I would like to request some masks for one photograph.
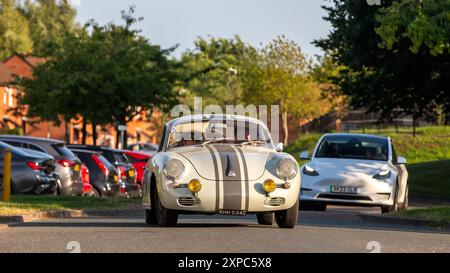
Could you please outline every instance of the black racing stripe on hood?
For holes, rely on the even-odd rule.
[[[220,189],[219,176],[219,172],[218,163],[214,152],[211,147],[207,147],[207,148],[211,155],[213,161],[215,178],[216,184],[216,194],[215,207],[215,211],[218,211],[219,209],[219,203]]]
[[[241,171],[238,158],[238,155],[231,145],[217,145],[213,147],[218,151],[222,165],[223,183],[223,191],[224,200],[223,209],[238,210],[242,210],[242,183],[241,185],[242,178]],[[232,177],[228,176],[232,170],[236,175]]]
[[[248,211],[249,209],[249,189],[250,191],[249,182],[248,168],[247,164],[246,159],[243,152],[241,148],[241,147],[236,146],[238,147],[236,147],[239,153],[239,155],[241,158],[242,164],[244,169],[243,170],[244,175],[246,192],[245,205],[245,210]]]

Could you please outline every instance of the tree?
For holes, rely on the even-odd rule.
[[[376,29],[376,33],[380,35],[381,39],[380,47],[393,50],[401,43],[409,42],[411,52],[417,55],[417,58],[426,58],[433,63],[433,69],[429,71],[430,75],[428,83],[429,91],[435,97],[432,103],[434,106],[433,114],[438,117],[436,119],[437,123],[442,123],[445,112],[450,113],[450,95],[448,91],[448,83],[450,79],[449,66],[450,68],[450,57],[449,53],[450,45],[450,0],[424,0],[419,2],[408,0],[394,1],[391,5],[380,10],[377,19],[380,25]]]
[[[227,105],[236,105],[243,101],[242,98],[243,90],[241,76],[244,72],[246,64],[254,59],[257,54],[255,48],[243,42],[239,36],[235,36],[233,39],[217,38],[204,39],[199,37],[195,42],[195,50],[186,52],[182,55],[182,59],[184,75],[184,89],[188,90],[190,93],[186,95],[187,100],[192,99],[192,96],[198,96],[203,98],[206,104],[214,104],[224,107]]]
[[[62,33],[67,32],[76,32],[81,30],[81,27],[75,22],[77,12],[68,0],[26,0],[20,8],[21,12],[27,19],[31,33],[31,38],[34,45],[34,54],[38,56],[45,56],[53,54],[52,51],[57,49],[56,46],[62,42],[63,37]]]
[[[344,94],[349,96],[351,104],[355,107],[364,108],[369,112],[381,113],[381,119],[389,122],[398,115],[399,108],[407,115],[412,115],[414,122],[425,114],[438,96],[433,74],[436,70],[435,65],[440,61],[435,57],[431,56],[428,51],[420,48],[416,54],[410,50],[411,42],[406,39],[399,40],[391,49],[381,47],[382,39],[375,30],[381,25],[377,18],[381,10],[390,6],[392,2],[382,1],[380,6],[369,6],[365,1],[353,0],[333,0],[332,5],[323,7],[329,15],[324,19],[331,23],[333,29],[328,36],[314,43],[331,54],[334,62],[345,67],[332,81],[340,86]]]
[[[16,2],[15,0],[0,0],[0,59],[2,60],[15,52],[25,54],[33,52],[33,43],[31,38],[27,20],[21,14],[17,9]]]
[[[402,0],[398,1],[393,1],[391,5],[380,10],[377,19],[381,24],[375,31],[383,38],[381,45],[391,50],[394,44],[405,38],[410,40],[412,44],[411,49],[414,53],[418,53],[421,46],[428,48],[433,55],[438,55],[442,54],[450,49],[450,0],[424,0],[420,1],[414,0]]]
[[[80,34],[66,32],[60,49],[55,51],[48,62],[36,68],[34,78],[21,80],[25,90],[21,103],[29,106],[29,115],[57,122],[61,115],[67,120],[81,115],[84,121],[96,124],[103,124],[113,122],[116,126],[125,125],[140,113],[149,109],[157,109],[166,110],[177,103],[177,94],[173,89],[173,85],[176,79],[175,66],[175,61],[169,60],[168,56],[173,49],[163,50],[157,45],[150,44],[148,40],[139,34],[140,31],[132,28],[139,19],[133,18],[134,8],[130,8],[130,13],[122,12],[124,25],[117,25],[112,23],[102,26],[92,20],[84,26],[84,31]],[[126,131],[122,143],[126,146]]]
[[[323,104],[321,93],[319,86],[311,77],[311,59],[304,55],[299,46],[294,42],[280,35],[262,50],[261,55],[261,64],[248,67],[244,95],[247,102],[255,104],[262,104],[271,105],[275,103],[279,105],[282,113],[282,124],[284,139],[284,143],[288,143],[289,138],[289,126],[288,122],[291,117],[303,119],[307,120],[315,117],[323,113]]]

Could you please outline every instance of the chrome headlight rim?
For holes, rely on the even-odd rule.
[[[276,171],[278,177],[284,180],[290,180],[296,177],[298,173],[298,163],[290,158],[281,158],[277,164]],[[292,164],[292,165],[294,168],[294,172],[290,175],[288,175],[281,173],[281,170],[282,164]],[[286,163],[287,162],[289,163]]]
[[[172,158],[168,160],[167,160],[164,166],[163,171],[167,178],[174,180],[180,179],[184,174],[185,172],[185,164],[180,160],[176,158]],[[168,173],[172,171],[168,170],[168,165],[170,168],[170,164],[178,164],[179,169],[180,168],[177,173]]]

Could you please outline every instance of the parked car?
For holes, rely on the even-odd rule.
[[[175,119],[166,124],[159,152],[150,160],[146,169],[143,182],[143,202],[146,209],[146,223],[164,226],[172,226],[176,225],[179,214],[187,213],[214,214],[244,216],[248,214],[256,214],[260,225],[272,225],[275,217],[276,222],[280,228],[294,228],[297,222],[299,206],[300,178],[298,163],[291,155],[282,152],[281,144],[275,146],[266,125],[257,119],[231,115],[216,115],[214,116],[187,116]],[[185,138],[185,136],[193,136],[198,138]],[[230,132],[239,132],[234,136]]]
[[[66,146],[70,149],[96,151],[101,153],[108,161],[116,167],[120,182],[126,182],[130,184],[136,184],[136,172],[132,164],[124,154],[123,151],[115,149],[104,147],[99,146],[85,145],[71,144]]]
[[[121,191],[119,177],[115,168],[101,153],[94,151],[73,149],[72,152],[74,152],[87,167],[89,170],[89,174],[90,182],[93,187],[94,196],[105,197],[103,196],[115,197],[119,195]]]
[[[123,152],[128,159],[132,164],[136,171],[136,182],[141,185],[142,185],[142,180],[143,176],[147,163],[151,158],[152,156],[148,154],[140,152],[130,151],[124,150]]]
[[[404,209],[408,208],[408,172],[406,168],[406,159],[397,155],[391,138],[378,136],[358,134],[326,134],[319,140],[311,159],[306,151],[299,156],[302,160],[311,160],[302,167],[302,187],[300,199],[302,209],[325,210],[328,204],[363,206],[376,206],[381,207],[383,213]]]
[[[152,155],[156,154],[158,150],[158,145],[153,144],[149,143],[135,143],[137,144],[132,144],[128,145],[127,149],[133,151],[145,153]]]
[[[83,194],[83,183],[81,179],[81,161],[66,147],[62,141],[57,140],[22,136],[1,135],[0,140],[10,145],[15,147],[28,149],[46,153],[54,157],[56,164],[55,172],[59,175],[59,179],[57,189],[57,193],[61,195],[75,195],[79,196]]]
[[[55,167],[55,161],[49,154],[35,152],[23,150],[12,146],[0,141],[0,192],[3,192],[4,159],[4,154],[6,149],[10,150],[12,154],[11,169],[11,192],[14,194],[54,194],[56,191],[58,175],[54,173]]]

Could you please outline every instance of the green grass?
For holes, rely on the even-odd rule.
[[[409,165],[408,167],[409,174],[410,192],[417,195],[424,196],[429,196],[445,198],[450,199],[450,159],[445,161],[436,161],[432,162]]]
[[[408,168],[410,175],[410,192],[417,195],[450,198],[450,126],[430,126],[417,128],[417,135],[415,139],[412,134],[411,128],[400,128],[398,133],[395,129],[373,130],[366,130],[365,133],[372,134],[378,134],[388,136],[393,139],[398,155],[406,157],[408,161]],[[286,151],[297,158],[300,152],[307,150],[311,153],[322,134],[302,134],[299,139],[287,147]],[[355,133],[362,133],[361,129],[360,131],[352,131]]]
[[[0,215],[8,215],[23,214],[43,211],[66,210],[77,210],[100,209],[115,209],[136,207],[140,205],[140,200],[121,198],[105,198],[83,197],[61,196],[43,196],[21,195],[13,195],[10,203],[0,202]]]
[[[448,226],[450,223],[450,207],[442,207],[440,208],[415,209],[414,210],[400,211],[393,214],[393,215],[401,217],[405,217],[419,219],[428,220],[436,222],[439,226]]]

